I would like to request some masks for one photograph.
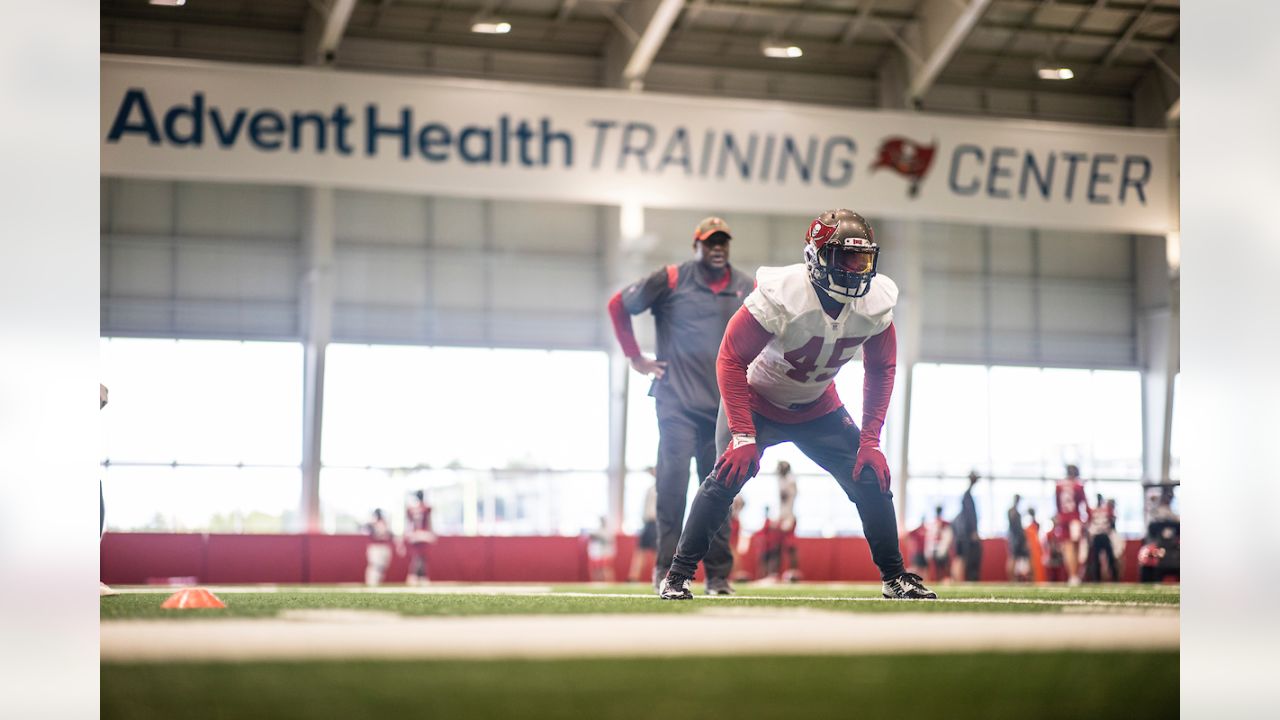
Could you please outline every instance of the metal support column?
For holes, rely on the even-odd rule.
[[[321,465],[321,434],[323,415],[323,393],[326,348],[331,336],[334,299],[334,191],[330,188],[308,188],[306,192],[303,242],[306,262],[301,281],[301,305],[300,322],[304,347],[304,389],[302,484],[299,513],[307,532],[320,532],[322,528],[320,508],[319,484]]]
[[[894,481],[895,507],[900,529],[906,527],[908,520],[905,516],[910,467],[908,462],[910,417],[912,386],[912,369],[920,354],[923,306],[922,300],[923,272],[921,244],[922,224],[918,221],[888,221],[879,223],[877,238],[883,249],[880,269],[896,283],[899,289],[898,301],[894,311],[894,321],[898,340],[897,372],[883,439],[885,452]]]
[[[623,521],[626,472],[626,455],[628,396],[630,366],[614,339],[612,325],[604,308],[608,298],[624,282],[625,258],[622,245],[629,226],[635,222],[637,213],[643,223],[643,211],[637,208],[610,208],[602,210],[600,229],[602,240],[601,260],[604,265],[605,286],[600,299],[600,316],[603,327],[601,335],[608,350],[609,364],[609,439],[607,524],[611,532],[620,532]]]

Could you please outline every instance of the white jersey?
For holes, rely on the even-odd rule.
[[[876,274],[868,294],[845,304],[837,319],[827,315],[809,279],[806,267],[803,263],[782,267],[760,267],[757,274],[757,287],[743,303],[758,323],[775,336],[747,368],[748,385],[768,402],[784,409],[793,409],[817,401],[832,382],[840,367],[855,357],[858,348],[865,340],[886,330],[892,322],[898,291],[896,284],[884,274]]]
[[[793,475],[789,474],[779,476],[778,480],[779,488],[779,501],[778,524],[783,531],[790,531],[796,525],[795,502],[797,491],[797,482]]]

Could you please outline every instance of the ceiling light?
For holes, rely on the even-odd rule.
[[[766,57],[777,58],[800,58],[804,53],[800,47],[793,45],[786,45],[766,43],[762,47],[762,52]]]
[[[1074,73],[1069,67],[1039,67],[1037,70],[1039,78],[1047,80],[1068,80],[1074,78]]]
[[[149,5],[166,6],[176,7],[185,5],[186,0],[149,0]]]
[[[505,34],[511,32],[512,26],[509,22],[501,21],[489,21],[487,22],[475,22],[471,27],[471,31],[476,33],[491,34]]]

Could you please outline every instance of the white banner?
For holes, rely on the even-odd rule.
[[[320,69],[286,68],[107,56],[103,59],[101,89],[102,174],[114,176],[300,184],[433,194],[740,211],[812,214],[838,206],[873,216],[1002,225],[1161,234],[1173,228],[1172,138],[1165,132],[985,118],[967,119],[916,113],[832,109],[810,105],[350,73]]]

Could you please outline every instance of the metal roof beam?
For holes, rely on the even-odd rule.
[[[330,65],[334,62],[337,49],[345,32],[357,0],[330,0],[325,3],[311,2],[305,23],[304,32],[303,63],[309,65]]]
[[[563,0],[561,5],[557,13],[556,18],[557,23],[562,23],[568,20],[576,7],[578,0]]]
[[[920,37],[924,58],[923,62],[910,64],[906,100],[912,104],[919,103],[975,26],[989,5],[991,0],[970,0],[966,3],[953,0],[926,0],[920,10]]]
[[[1121,54],[1134,38],[1140,25],[1145,21],[1154,5],[1155,0],[1148,0],[1146,5],[1134,18],[1130,23],[1119,40],[1114,44],[1102,62],[1103,67],[1109,67],[1115,60]]]
[[[685,6],[685,0],[646,0],[627,6],[620,20],[629,32],[625,32],[623,26],[611,39],[606,54],[608,62],[607,81],[610,85],[638,90],[643,87],[643,80],[678,16]],[[641,31],[634,31],[638,27],[644,27]]]
[[[849,24],[840,39],[840,44],[848,46],[852,44],[865,25],[872,12],[875,0],[867,0],[861,3],[857,9],[857,16]]]
[[[982,22],[980,28],[985,31],[1006,31],[1020,34],[1028,38],[1034,38],[1053,43],[1050,49],[1050,54],[1056,53],[1062,44],[1068,42],[1091,45],[1104,45],[1110,47],[1118,41],[1115,34],[1095,31],[1075,30],[1035,25],[1022,26],[1018,24]],[[1166,38],[1150,35],[1136,35],[1129,40],[1130,46],[1145,49],[1152,48],[1161,49],[1169,45],[1172,41]]]
[[[1123,11],[1138,12],[1143,9],[1145,3],[1120,0],[1111,0],[1103,3],[1110,9]],[[1035,8],[1042,4],[1042,0],[1001,0],[1000,4],[1002,8],[1023,10]],[[1088,6],[1097,6],[1095,0],[1054,0],[1053,4],[1059,7],[1078,9],[1097,9]],[[1151,8],[1151,14],[1164,17],[1180,17],[1180,9],[1175,6],[1156,6]]]
[[[801,19],[835,23],[846,22],[857,22],[860,18],[875,19],[898,24],[910,22],[914,18],[913,14],[884,9],[872,11],[874,0],[863,3],[851,10],[842,10],[830,7],[819,9],[796,5],[784,7],[764,5],[748,5],[735,2],[710,2],[705,0],[700,4],[696,2],[690,5],[690,16],[696,11],[700,13],[749,17]]]

